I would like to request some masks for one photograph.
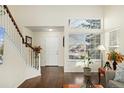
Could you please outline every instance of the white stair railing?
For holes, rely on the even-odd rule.
[[[35,52],[32,46],[30,46],[26,47],[25,44],[26,46],[25,40],[18,27],[8,8],[6,5],[2,6],[4,5],[0,5],[0,27],[3,27],[5,29],[5,33],[10,41],[11,41],[18,51],[21,56],[25,61],[27,65],[38,70],[40,70],[40,61],[39,63],[40,58],[40,57],[38,57],[39,59],[38,59],[35,57],[36,51]]]

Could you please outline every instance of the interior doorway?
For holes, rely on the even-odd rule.
[[[41,47],[42,45],[41,61],[41,66],[64,66],[64,48],[63,43],[64,31],[64,27],[42,27],[42,32],[37,32],[36,36],[38,36],[37,38],[39,38],[39,40],[37,39],[37,42],[41,41],[40,42]],[[49,32],[49,29],[52,29],[52,31],[50,30]]]
[[[59,57],[61,54],[60,53],[61,49],[60,51],[61,45],[60,47],[61,43],[60,37],[56,36],[52,36],[50,37],[46,37],[45,44],[45,53],[46,57],[45,55],[46,62],[46,66],[59,66],[59,62],[60,64],[59,59],[60,61]]]

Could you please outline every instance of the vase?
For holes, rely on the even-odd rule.
[[[115,61],[113,61],[113,70],[116,70],[117,66],[116,68],[117,62]]]
[[[87,76],[91,75],[91,68],[87,67],[84,67],[84,75]]]

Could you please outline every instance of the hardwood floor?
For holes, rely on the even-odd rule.
[[[27,80],[18,87],[21,88],[62,88],[63,84],[83,84],[84,82],[84,78],[83,73],[64,73],[64,68],[62,67],[43,67],[41,68],[42,70],[42,75],[37,77],[33,78]],[[96,73],[92,73],[92,82],[94,83],[98,83],[98,74]]]

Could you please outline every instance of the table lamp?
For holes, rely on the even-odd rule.
[[[106,50],[104,46],[105,45],[100,45],[96,48],[99,50],[100,50],[101,54],[101,67],[103,67],[103,51],[105,51]]]

